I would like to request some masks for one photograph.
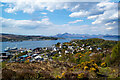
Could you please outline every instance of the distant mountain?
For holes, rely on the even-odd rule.
[[[120,35],[105,35],[102,37],[111,37],[116,38],[120,38]]]
[[[120,37],[120,36],[116,35],[100,35],[102,34],[95,35],[83,34],[72,34],[68,33],[64,33],[62,34],[58,34],[53,37],[66,38],[98,38],[111,37]]]
[[[7,41],[18,41],[31,40],[29,41],[38,40],[55,40],[60,39],[55,37],[51,37],[47,36],[49,37],[45,36],[38,36],[30,35],[32,36],[24,35],[18,35],[12,34],[0,33],[0,41],[4,42]]]

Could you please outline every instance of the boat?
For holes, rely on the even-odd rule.
[[[11,50],[17,50],[18,48],[17,47],[13,47],[13,48],[8,47],[4,49],[4,52],[7,52]]]
[[[6,52],[10,51],[10,47],[6,47],[8,48],[5,48],[4,52]]]
[[[13,48],[10,49],[12,50],[17,50],[17,47],[13,47]]]

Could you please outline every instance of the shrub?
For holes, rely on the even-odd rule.
[[[117,45],[116,44],[112,50],[111,59],[112,57],[112,62],[115,62],[120,61],[119,59],[120,57],[120,40],[119,43]]]
[[[105,61],[105,63],[108,65],[106,66],[110,66],[111,62],[110,55],[107,55]]]
[[[102,67],[106,67],[106,63],[104,62],[102,63],[101,64]]]
[[[79,75],[78,73],[78,78],[83,78],[84,77],[84,73],[80,73]]]

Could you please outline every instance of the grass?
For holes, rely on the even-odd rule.
[[[117,78],[118,76],[118,69],[114,68],[107,67],[103,68],[101,68],[103,67],[99,68],[100,74],[108,76],[108,78]]]

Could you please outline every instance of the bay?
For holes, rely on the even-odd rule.
[[[34,49],[38,47],[50,47],[55,44],[59,42],[62,43],[71,41],[73,39],[89,39],[87,38],[68,38],[64,39],[52,40],[47,40],[33,41],[29,41],[15,42],[0,42],[0,53],[5,51],[3,50],[7,47],[14,48],[12,47],[23,48],[30,49]],[[102,38],[106,40],[111,40],[118,41],[118,38]]]
[[[59,42],[61,43],[66,42],[68,42],[72,39],[61,39],[57,40],[47,40],[33,41],[29,41],[15,42],[0,42],[0,53],[5,51],[3,50],[7,47],[14,48],[12,47],[23,48],[30,49],[34,49],[38,47],[50,47],[55,44]]]

